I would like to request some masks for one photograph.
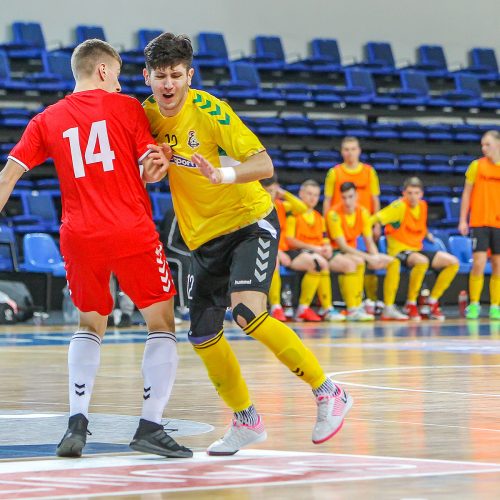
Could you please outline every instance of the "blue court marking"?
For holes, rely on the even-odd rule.
[[[27,444],[25,445],[16,445],[0,446],[0,460],[9,459],[44,457],[52,457],[56,456],[56,444]],[[88,443],[85,447],[85,455],[90,455],[108,453],[130,453],[131,451],[128,445],[124,444],[104,443]]]

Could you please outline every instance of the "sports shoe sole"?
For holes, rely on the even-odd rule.
[[[140,439],[134,440],[128,446],[135,451],[160,455],[169,458],[190,458],[193,456],[193,452],[190,450],[167,450],[161,447],[153,445],[146,440]]]
[[[78,458],[82,456],[82,451],[86,443],[86,442],[77,436],[71,436],[64,439],[63,440],[56,450],[56,455],[60,457],[74,458]]]
[[[327,436],[323,438],[320,440],[313,440],[311,441],[315,444],[321,444],[332,438],[334,436],[341,430],[345,420],[345,418],[348,413],[352,407],[353,405],[353,400],[352,396],[348,395],[348,401],[346,405],[346,409],[344,415],[344,417],[341,422],[339,426],[331,433]]]
[[[210,456],[231,456],[237,453],[239,450],[231,451],[233,452],[215,451],[207,450],[207,454]],[[267,438],[267,432],[265,431],[261,434],[254,440],[245,445],[245,447],[252,444],[260,443],[266,440]]]

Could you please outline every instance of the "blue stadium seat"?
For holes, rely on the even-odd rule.
[[[333,85],[325,84],[317,84],[309,87],[313,97],[314,101],[322,103],[335,103],[343,101],[338,92],[338,87]]]
[[[286,134],[295,136],[304,137],[313,136],[315,133],[314,126],[313,122],[309,119],[301,115],[291,115],[283,117],[282,122],[285,129]]]
[[[310,160],[309,162],[310,153],[303,151],[287,151],[283,153],[283,158],[286,166],[291,169],[299,169],[297,170],[309,169],[312,167]]]
[[[376,153],[372,153],[369,155],[369,159],[372,165],[376,171],[383,172],[397,171],[396,159],[396,155],[392,153],[380,152]]]
[[[435,236],[434,237],[434,241],[431,242],[431,241],[426,238],[424,238],[423,243],[423,250],[426,251],[436,251],[434,252],[440,251],[447,252],[447,249],[444,243],[439,237]]]
[[[459,261],[460,266],[459,271],[461,273],[469,273],[471,269],[472,265],[472,242],[470,238],[462,236],[450,236],[448,245],[450,250],[450,253],[454,255]]]
[[[398,128],[400,138],[402,139],[414,141],[415,140],[426,140],[426,132],[425,128],[421,123],[413,121],[404,121],[397,124],[397,130]]]
[[[417,106],[423,105],[436,106],[446,106],[451,104],[447,100],[440,97],[435,97],[430,95],[430,90],[428,82],[427,75],[424,71],[404,70],[400,72],[401,88],[393,92],[392,95],[396,96],[402,105]]]
[[[258,69],[275,70],[281,70],[285,69],[286,65],[284,52],[281,39],[279,36],[264,36],[260,35],[255,37],[255,55],[247,59],[254,63]]]
[[[465,71],[473,73],[478,76],[479,79],[484,80],[498,80],[500,77],[498,64],[494,48],[472,48],[469,54],[470,63]]]
[[[432,124],[427,126],[426,129],[427,135],[427,139],[433,141],[451,141],[453,138],[452,127],[448,124],[442,123],[440,124]]]
[[[8,90],[18,90],[23,91],[32,89],[32,86],[24,79],[13,79],[11,75],[10,63],[7,52],[0,48],[0,88]]]
[[[446,185],[426,185],[425,188],[425,195],[426,197],[430,196],[435,197],[447,197],[451,195],[452,194],[452,190],[450,186]]]
[[[411,154],[405,154],[399,156],[398,160],[399,166],[399,170],[405,172],[414,173],[418,173],[425,172],[426,168],[424,164],[424,159],[423,155]]]
[[[461,203],[460,199],[456,197],[450,198],[444,198],[443,202],[445,213],[445,218],[442,222],[454,225],[458,224],[460,213],[460,207]]]
[[[428,76],[439,77],[448,77],[449,75],[446,58],[443,47],[438,45],[422,45],[418,47],[417,54],[417,61],[413,68],[425,72]]]
[[[0,110],[0,126],[7,128],[25,128],[29,121],[32,116],[32,114],[29,110],[21,108],[5,108]]]
[[[134,64],[144,66],[144,49],[149,42],[158,36],[162,34],[162,30],[140,29],[137,33],[137,46],[131,50],[119,52],[124,64]],[[142,75],[137,75],[138,78],[142,78]],[[121,79],[123,79],[124,74]]]
[[[399,138],[399,133],[396,129],[396,124],[392,123],[382,123],[376,122],[369,125],[371,131],[370,136],[376,139],[390,140]]]
[[[172,195],[170,193],[158,192],[151,192],[149,193],[151,200],[152,206],[153,220],[158,223],[163,219],[165,213],[173,209],[172,199]]]
[[[71,67],[71,53],[62,49],[61,51],[43,52],[41,57],[43,70],[42,72],[34,73],[27,76],[27,79],[35,90],[52,92],[63,91],[70,91],[74,89],[75,83]]]
[[[54,276],[65,277],[66,273],[60,252],[54,240],[49,234],[41,233],[30,233],[25,235],[23,239],[24,259],[23,269],[27,271],[48,273]]]
[[[15,271],[19,270],[18,263],[19,262],[15,236],[13,230],[9,227],[4,225],[0,225],[0,271]]]
[[[467,107],[480,107],[490,109],[500,109],[500,99],[482,97],[482,91],[479,79],[476,75],[461,73],[457,73],[455,76],[455,83],[456,89],[443,95],[444,97],[452,102],[454,106]]]
[[[314,151],[310,158],[311,166],[316,169],[327,170],[333,167],[342,161],[340,154],[336,151],[323,150],[321,151]]]
[[[225,93],[229,99],[251,99],[274,100],[282,99],[283,96],[279,90],[267,89],[262,89],[260,79],[255,65],[251,63],[238,61],[229,63],[231,81],[218,85]]]
[[[163,32],[162,30],[148,29],[141,29],[137,31],[138,41],[138,50],[144,50],[144,49],[150,41],[162,34]]]
[[[299,83],[282,83],[284,84],[279,84],[278,89],[282,92],[283,96],[286,101],[295,102],[299,102],[301,103],[317,99],[313,98],[313,93],[316,87],[307,84]]]
[[[397,99],[389,95],[377,95],[376,88],[371,74],[367,69],[351,68],[345,69],[346,85],[345,89],[338,88],[338,93],[349,103],[356,103],[360,104],[367,103],[372,103],[385,106],[388,105],[397,104]]]
[[[427,172],[435,174],[452,174],[454,169],[450,162],[450,158],[446,155],[425,155],[425,162],[427,166]]]
[[[281,135],[285,134],[285,129],[283,125],[283,121],[281,118],[273,117],[257,117],[253,119],[259,135]]]
[[[107,41],[103,27],[98,25],[78,25],[75,30],[76,40],[77,45],[89,39],[97,39]]]
[[[386,196],[392,196],[396,199],[400,194],[400,189],[398,186],[383,184],[381,184],[380,187],[381,194],[385,195]]]
[[[22,193],[22,200],[25,214],[34,217],[38,218],[41,228],[45,232],[51,232],[58,233],[60,228],[60,223],[52,193],[48,191],[27,191]]]
[[[306,66],[308,70],[322,72],[337,72],[342,70],[341,58],[337,40],[329,38],[316,38],[311,41],[311,54],[309,58],[299,61],[302,64]]]
[[[469,124],[453,124],[452,129],[454,140],[460,142],[479,142],[481,138],[481,133],[477,126]]]
[[[220,68],[228,65],[229,61],[229,56],[223,33],[213,32],[202,32],[197,35],[198,45],[198,51],[195,56],[195,60],[200,67],[211,67]]]
[[[386,42],[367,42],[364,47],[365,58],[362,66],[370,70],[372,74],[386,75],[390,75],[397,72],[395,64],[395,61],[390,43]]]
[[[45,41],[41,25],[37,22],[13,22],[12,25],[13,38],[12,42],[0,46],[0,47],[8,52],[9,59],[39,59],[46,48]]]
[[[365,120],[359,119],[350,118],[348,119],[344,119],[341,124],[344,131],[344,136],[353,136],[359,138],[365,138],[370,137],[371,133]]]
[[[330,119],[313,119],[313,124],[315,128],[315,135],[319,136],[328,137],[342,137],[345,135],[342,129],[340,120]]]

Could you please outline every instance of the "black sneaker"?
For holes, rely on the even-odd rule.
[[[162,425],[142,419],[140,419],[139,426],[129,446],[136,451],[147,453],[151,453],[171,458],[191,458],[193,454],[192,450],[180,445],[170,436],[166,433]]]
[[[87,430],[88,420],[83,414],[79,413],[74,415],[69,418],[68,428],[61,441],[56,448],[56,455],[62,457],[81,457],[83,449],[86,443],[87,434],[92,434]]]

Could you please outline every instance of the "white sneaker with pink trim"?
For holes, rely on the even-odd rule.
[[[210,445],[207,450],[207,455],[224,456],[233,455],[239,451],[242,448],[251,444],[263,442],[268,438],[261,418],[259,415],[259,419],[256,425],[252,426],[239,422],[237,419],[233,419],[232,424],[223,437]]]
[[[312,433],[312,440],[314,444],[320,444],[326,441],[335,435],[342,427],[345,417],[353,405],[353,398],[343,389],[337,385],[338,391],[337,395],[318,396],[316,400],[318,408],[317,415],[317,420]]]

